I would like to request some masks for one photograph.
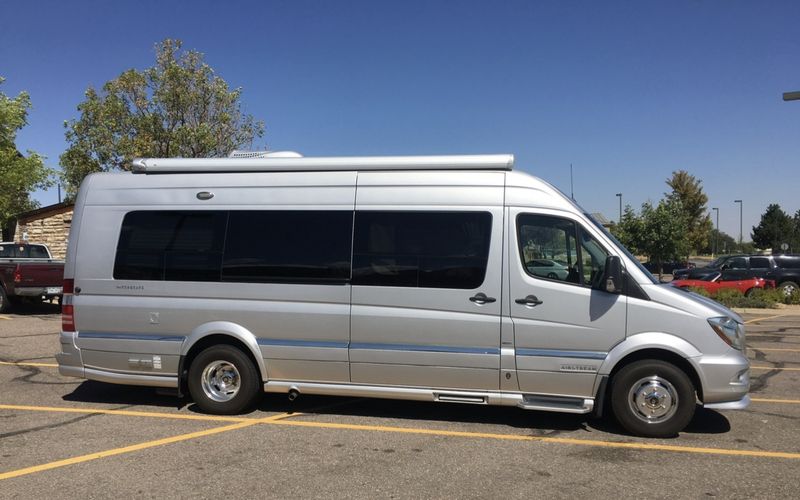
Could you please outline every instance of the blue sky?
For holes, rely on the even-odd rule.
[[[39,151],[54,168],[65,147],[63,121],[74,117],[87,86],[99,87],[126,69],[152,66],[155,43],[167,37],[182,39],[186,48],[196,49],[231,86],[243,88],[244,110],[266,123],[267,133],[257,146],[295,150],[307,155],[515,153],[517,169],[532,172],[569,193],[569,163],[573,163],[575,198],[587,209],[617,219],[619,191],[625,203],[638,208],[643,201],[660,199],[672,170],[685,169],[702,180],[712,206],[720,208],[720,229],[738,238],[739,213],[733,199],[744,199],[745,240],[769,203],[778,203],[790,214],[800,209],[800,102],[782,102],[781,92],[800,89],[800,1],[583,2],[563,1],[285,1],[233,2],[4,0],[0,5],[0,74],[8,79],[0,89],[8,95],[29,90],[34,107],[18,140],[19,148]],[[35,194],[43,205],[57,202],[55,189]]]

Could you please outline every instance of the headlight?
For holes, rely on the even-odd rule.
[[[743,350],[745,343],[745,333],[744,326],[738,323],[734,319],[727,317],[719,317],[709,318],[708,322],[717,335],[730,346],[738,350]]]

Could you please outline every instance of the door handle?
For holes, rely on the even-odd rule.
[[[540,300],[534,295],[529,295],[524,298],[516,299],[515,302],[519,304],[525,305],[527,307],[533,307],[539,305],[544,302]]]
[[[476,295],[469,298],[469,300],[479,305],[496,302],[496,298],[492,297],[488,297],[485,293],[477,293]]]

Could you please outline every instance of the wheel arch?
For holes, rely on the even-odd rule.
[[[686,373],[695,387],[699,399],[703,401],[703,387],[702,380],[696,366],[692,363],[691,359],[703,355],[698,349],[687,341],[673,335],[664,333],[644,333],[629,337],[611,350],[599,370],[599,374],[611,380],[619,370],[633,362],[645,359],[656,359],[671,363]],[[608,396],[602,393],[601,397]]]
[[[257,340],[254,334],[240,325],[234,323],[218,321],[204,324],[197,328],[187,337],[182,346],[179,367],[179,381],[182,393],[186,392],[186,379],[189,367],[196,356],[209,346],[222,344],[234,346],[242,350],[255,365],[260,376],[262,384],[269,378],[265,363],[260,351]]]

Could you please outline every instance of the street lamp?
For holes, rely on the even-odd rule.
[[[796,91],[792,92],[787,92],[783,93],[783,100],[785,101],[789,101],[800,100],[800,91]]]
[[[739,244],[739,248],[741,252],[742,250],[742,220],[742,213],[743,201],[741,200],[734,200],[734,203],[738,203],[740,206],[740,225]]]
[[[712,253],[712,257],[714,257],[714,254],[719,252],[718,251],[719,225],[719,208],[713,206],[711,210],[716,212],[716,231],[714,237],[714,241]]]
[[[619,199],[619,223],[621,223],[622,213],[622,193],[617,193],[616,195]]]

